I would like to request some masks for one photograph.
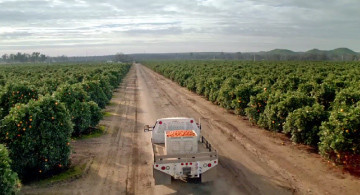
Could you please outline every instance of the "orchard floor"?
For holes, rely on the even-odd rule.
[[[86,164],[85,172],[80,178],[44,186],[34,185],[24,186],[21,192],[23,194],[147,194],[273,194],[356,194],[360,192],[360,180],[334,167],[317,154],[310,151],[305,147],[292,144],[287,138],[280,134],[272,133],[251,125],[247,120],[234,115],[171,81],[139,64],[135,64],[121,85],[116,91],[110,105],[105,110],[113,115],[100,122],[107,127],[108,131],[106,135],[96,138],[74,141],[72,144],[74,152],[71,157],[74,165]],[[143,133],[144,124],[153,124],[157,118],[178,116],[191,117],[202,120],[202,133],[213,145],[219,154],[218,178],[215,182],[202,184],[174,180],[170,186],[155,186],[152,176],[152,162],[151,133]]]

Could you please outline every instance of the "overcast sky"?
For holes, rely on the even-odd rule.
[[[216,51],[232,52],[243,51],[261,51],[279,48],[284,48],[296,51],[305,51],[313,48],[326,49],[333,49],[339,47],[347,47],[356,51],[360,51],[360,0],[354,0],[210,0],[45,0],[0,0],[0,53],[26,52],[39,51],[48,55],[97,55],[114,54],[118,52],[126,53],[193,52]]]

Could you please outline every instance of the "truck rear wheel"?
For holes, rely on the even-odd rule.
[[[201,180],[201,184],[202,183],[213,181],[215,180],[217,175],[217,170],[215,166],[214,168],[212,168],[209,170],[205,172],[200,175]]]
[[[171,184],[171,178],[173,178],[169,175],[158,170],[154,169],[153,172],[153,176],[155,181],[155,185],[167,185]]]

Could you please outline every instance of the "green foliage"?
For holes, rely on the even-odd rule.
[[[104,108],[111,98],[114,88],[116,88],[130,68],[131,64],[57,64],[53,65],[35,64],[5,65],[0,67],[0,117],[1,121],[0,134],[0,142],[9,148],[9,154],[12,161],[11,166],[21,178],[27,180],[55,173],[68,166],[70,150],[69,142],[72,132],[76,135],[87,133],[94,128],[102,117],[101,111],[98,105]]]
[[[70,107],[75,101],[84,102],[88,101],[89,100],[89,96],[88,95],[81,85],[77,84],[71,84],[73,85],[66,84],[61,86],[60,86],[54,94],[54,96],[62,102],[68,107]]]
[[[30,84],[41,95],[51,94],[60,86],[66,83],[73,84],[84,81],[86,82],[95,80],[100,82],[101,80],[105,79],[110,82],[108,76],[115,77],[110,79],[117,82],[112,82],[119,84],[131,66],[130,64],[120,64],[116,63],[112,64],[107,63],[103,64],[96,63],[92,64],[53,64],[49,65],[43,64],[32,64],[10,65],[4,65],[0,67],[0,80],[5,81],[7,85],[14,83],[24,82]]]
[[[26,103],[32,99],[36,99],[38,98],[38,94],[36,90],[34,88],[27,85],[23,83],[9,83],[0,94],[0,119],[4,118],[9,112],[10,108],[15,106],[16,103]]]
[[[0,191],[0,195],[16,194],[19,191],[20,187],[20,182],[16,173],[12,171],[10,166],[11,162],[10,158],[9,158],[7,149],[3,146],[5,145],[0,144]]]
[[[269,99],[269,94],[266,90],[266,88],[264,88],[264,90],[265,92],[257,94],[256,96],[252,96],[250,97],[249,108],[248,106],[245,110],[246,114],[251,122],[254,123],[258,123],[259,120],[267,105],[268,97]]]
[[[314,103],[314,99],[305,95],[301,93],[295,92],[292,92],[284,94],[282,93],[277,93],[269,98],[268,102],[261,119],[259,122],[260,125],[268,129],[278,131],[282,131],[284,125],[287,117],[290,113],[299,108],[306,106],[310,106]]]
[[[100,82],[96,80],[91,80],[93,81],[89,81],[82,83],[83,88],[87,93],[89,95],[90,99],[91,100],[97,103],[99,107],[103,109],[109,101],[108,97],[106,95],[101,87]]]
[[[103,117],[103,115],[101,111],[101,110],[95,102],[91,101],[89,103],[88,101],[89,108],[90,106],[91,119],[90,126],[94,128],[99,122]]]
[[[312,105],[314,106],[306,106],[295,110],[294,112],[290,113],[286,120],[283,132],[287,134],[291,135],[291,140],[297,143],[302,143],[313,146],[317,147],[319,141],[319,137],[318,135],[321,124],[324,121],[328,119],[327,113],[324,109],[324,106],[317,104]]]
[[[324,122],[321,128],[320,134],[320,139],[319,150],[323,155],[333,159],[338,163],[343,164],[342,158],[346,155],[360,155],[360,105],[359,103],[355,106],[351,106],[340,108],[334,110],[330,113],[329,122]]]
[[[323,83],[321,84],[316,86],[315,90],[314,91],[314,97],[315,97],[317,102],[322,105],[325,106],[326,109],[330,107],[331,101],[332,103],[334,99],[336,94],[335,87],[332,85],[327,83]]]
[[[239,81],[238,79],[233,77],[230,77],[226,79],[221,86],[220,90],[219,91],[219,95],[217,100],[221,106],[227,109],[233,109],[232,104],[232,102],[235,98],[236,100],[236,94],[234,93],[234,89],[238,84],[239,86]]]
[[[68,107],[69,112],[70,111],[72,122],[74,125],[74,130],[73,135],[78,136],[82,134],[87,133],[87,131],[91,126],[91,120],[92,114],[90,108],[90,106],[88,102],[81,102],[76,100],[75,102]]]
[[[349,88],[347,88],[340,91],[336,96],[334,101],[333,106],[335,108],[345,107],[354,105],[358,102],[360,101],[360,90],[353,87]]]
[[[233,94],[235,97],[236,98],[231,101],[231,108],[235,110],[235,113],[241,115],[245,115],[245,110],[248,106],[249,101],[250,103],[250,98],[251,96],[255,96],[259,90],[256,90],[254,86],[249,84],[244,84],[242,85],[240,84],[234,89]]]
[[[102,78],[100,81],[100,86],[105,94],[108,100],[108,101],[112,98],[112,94],[113,88],[110,84],[107,78]]]
[[[218,96],[219,90],[221,86],[223,79],[220,77],[212,77],[214,78],[209,78],[208,82],[206,82],[206,86],[204,95],[211,101],[214,102],[216,101]]]
[[[102,90],[99,87],[99,82],[87,82],[87,83],[67,85],[64,85],[58,88],[58,89],[54,94],[55,97],[65,104],[70,113],[72,121],[74,125],[74,130],[73,135],[78,136],[82,134],[87,133],[90,127],[95,127],[101,119],[102,117],[101,109],[99,108],[97,103],[93,101],[88,101],[91,99],[88,94],[92,95],[96,100],[100,100],[105,97],[103,93],[101,94]],[[100,92],[99,94],[95,94],[95,92]],[[87,89],[89,93],[85,91]],[[106,102],[102,102],[103,104]]]
[[[74,125],[74,130],[73,135],[77,136],[83,134],[90,127],[91,119],[91,113],[89,104],[86,102],[90,99],[89,98],[87,94],[81,85],[77,84],[73,84],[73,85],[66,84],[58,88],[58,89],[54,94],[55,98],[59,99],[60,101],[64,103],[66,107],[69,111],[71,118],[72,121]]]
[[[314,88],[316,85],[316,83],[312,82],[306,82],[308,83],[303,83],[299,84],[298,89],[299,92],[309,96],[311,96],[314,90]]]
[[[47,95],[37,101],[32,100],[27,104],[18,104],[10,110],[10,113],[3,119],[0,134],[0,142],[5,144],[10,149],[10,157],[13,161],[12,166],[13,170],[17,172],[21,178],[26,178],[33,177],[37,175],[42,175],[67,166],[69,162],[70,148],[69,144],[70,140],[70,136],[73,130],[69,114],[63,104],[53,97]]]

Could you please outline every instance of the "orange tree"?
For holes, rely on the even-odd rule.
[[[270,130],[278,131],[282,131],[287,118],[290,113],[299,108],[307,106],[311,106],[314,102],[314,98],[305,95],[301,93],[296,92],[292,92],[286,93],[277,92],[272,96],[270,96],[268,100],[265,108],[261,118],[258,122],[261,126]]]
[[[297,109],[289,114],[286,121],[283,132],[286,134],[291,135],[291,140],[297,143],[302,143],[313,146],[317,147],[319,140],[319,129],[322,122],[327,120],[329,114],[325,110],[323,106],[316,103],[312,106],[307,106]]]
[[[83,134],[91,125],[90,126],[91,120],[91,112],[90,107],[88,103],[89,97],[88,95],[80,84],[75,84],[71,85],[67,84],[66,85],[60,86],[54,94],[54,97],[64,103],[71,116],[71,121],[73,122],[74,126],[74,130],[73,134],[78,136],[79,135]]]
[[[32,99],[36,99],[38,98],[38,94],[36,90],[32,87],[27,84],[21,83],[9,83],[0,93],[0,119],[4,118],[9,112],[10,108],[14,106],[17,103],[26,103]]]
[[[97,80],[90,80],[92,81],[87,81],[82,83],[83,88],[87,93],[92,101],[96,102],[100,108],[105,108],[106,105],[109,101],[108,97],[106,95],[103,90],[99,81]]]
[[[10,166],[11,162],[11,160],[8,155],[8,151],[4,145],[0,144],[0,190],[1,188],[0,194],[16,194],[19,190],[20,186],[20,182],[16,173],[12,171]]]
[[[62,168],[68,166],[69,162],[70,148],[69,143],[73,127],[70,116],[63,103],[52,97],[47,95],[36,101],[32,100],[27,104],[17,104],[11,109],[9,114],[3,119],[0,134],[0,142],[4,143],[10,150],[10,158],[14,161],[11,165],[14,171],[16,171],[22,179],[27,179],[39,175],[47,174]]]
[[[249,100],[248,106],[245,110],[246,114],[251,122],[254,123],[258,123],[258,122],[260,118],[260,114],[261,116],[267,106],[267,102],[269,98],[270,93],[267,91],[263,93],[258,93],[255,97],[255,95],[250,97],[250,102]]]
[[[345,106],[334,109],[331,113],[328,122],[324,122],[320,128],[321,130],[319,134],[320,138],[319,149],[321,154],[335,161],[336,163],[352,167],[360,168],[360,106],[360,102],[355,106]]]
[[[100,109],[97,103],[93,101],[89,101],[88,104],[90,111],[91,114],[90,127],[94,128],[99,122],[103,117],[103,115],[101,111],[101,107]],[[90,130],[89,128],[88,130]]]
[[[333,109],[330,113],[329,122],[324,122],[321,127],[320,136],[320,143],[319,147],[320,151],[323,155],[328,157],[332,159],[339,164],[357,166],[360,168],[360,110],[360,94],[358,85],[354,84],[353,86],[342,90],[337,94],[333,104]]]

